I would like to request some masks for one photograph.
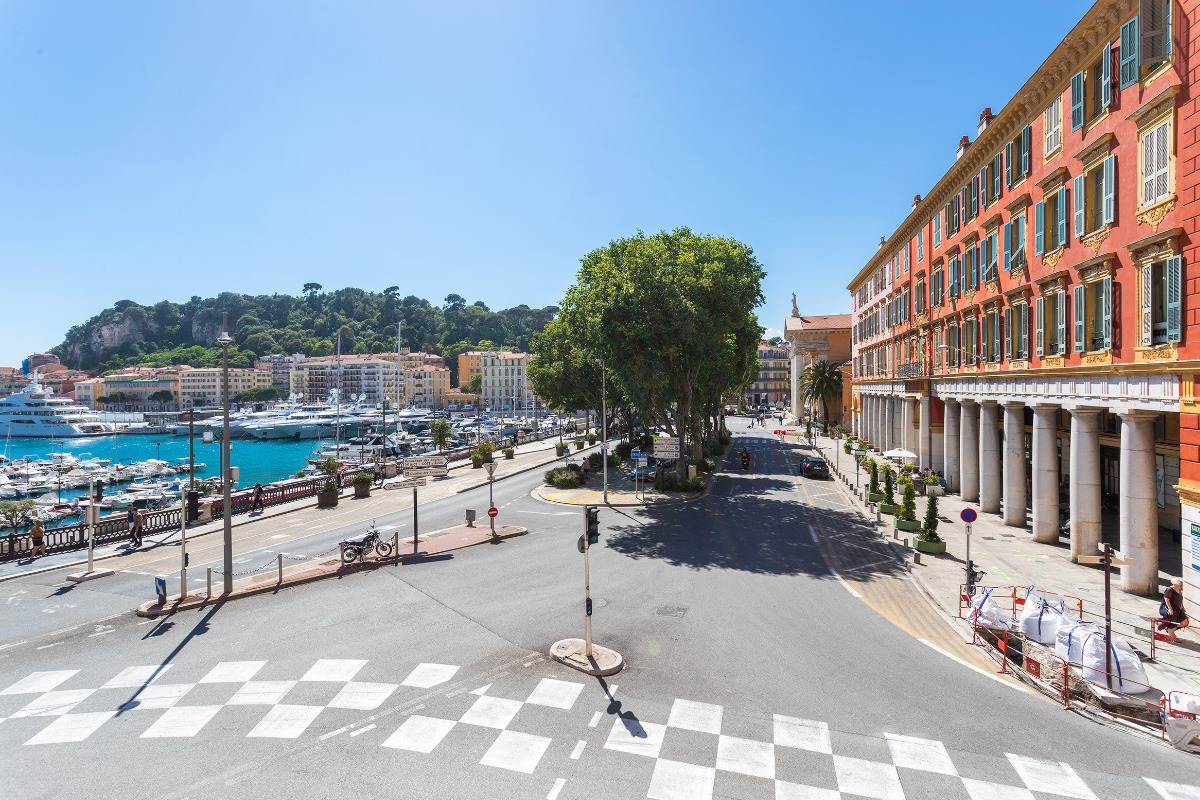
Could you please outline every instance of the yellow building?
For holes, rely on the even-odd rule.
[[[404,370],[402,383],[405,402],[409,405],[419,408],[441,410],[447,405],[447,397],[451,391],[449,369],[443,366],[430,366]]]
[[[469,351],[458,355],[458,388],[464,388],[469,384],[472,377],[477,374],[482,374],[483,368],[483,361],[484,351]]]
[[[178,395],[180,408],[196,407],[205,405],[214,406],[222,402],[224,383],[222,379],[222,368],[181,368],[179,375],[179,386]],[[229,394],[231,398],[239,393],[253,389],[271,387],[271,371],[241,368],[230,368],[229,373]]]

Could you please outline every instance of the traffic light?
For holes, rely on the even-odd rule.
[[[586,616],[592,616],[592,602],[591,598],[586,598]]]
[[[586,522],[586,533],[588,545],[598,544],[599,535],[599,507],[589,506],[585,508]]]

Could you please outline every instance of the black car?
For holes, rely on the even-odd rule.
[[[816,478],[829,478],[830,474],[829,467],[824,459],[810,456],[805,458],[802,464],[802,473],[805,477]]]

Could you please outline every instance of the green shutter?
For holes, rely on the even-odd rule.
[[[1031,140],[1032,142],[1031,130],[1031,126],[1027,126],[1022,130],[1021,137],[1021,176],[1029,175],[1030,170]]]
[[[1000,316],[998,312],[993,312],[992,317],[992,352],[991,350],[992,361],[1001,361],[1000,339],[1001,341]]]
[[[991,169],[992,193],[993,199],[998,199],[1001,195],[1001,156],[998,152],[994,157]]]
[[[958,292],[958,257],[952,257],[949,262],[950,290],[950,296],[953,298],[957,296]]]
[[[1139,70],[1138,31],[1138,16],[1134,18],[1120,27],[1120,49],[1119,82],[1122,89],[1137,83]]]
[[[1102,311],[1103,317],[1101,324],[1104,348],[1109,350],[1112,346],[1112,280],[1110,276],[1103,279],[1102,288]]]
[[[1101,81],[1101,107],[1108,108],[1111,104],[1112,89],[1111,84],[1111,72],[1112,50],[1111,42],[1105,43],[1101,64],[1102,68]]]
[[[1011,271],[1012,267],[1013,246],[1012,241],[1012,222],[1004,223],[1004,267],[1006,271]]]
[[[1017,307],[1019,313],[1020,343],[1020,358],[1027,359],[1029,355],[1029,343],[1028,339],[1029,335],[1028,304],[1024,303]]]
[[[1072,76],[1070,83],[1070,92],[1071,104],[1070,108],[1071,118],[1071,130],[1077,130],[1083,127],[1084,117],[1084,73],[1081,71]]]
[[[1074,286],[1074,294],[1072,311],[1074,320],[1074,348],[1077,353],[1086,351],[1085,343],[1085,318],[1086,308],[1085,303],[1086,287],[1082,285]]]
[[[1035,215],[1035,255],[1041,255],[1045,252],[1044,219],[1045,205],[1043,201],[1040,201],[1035,204],[1034,217]]]
[[[1180,342],[1181,335],[1181,256],[1174,256],[1167,259],[1165,267],[1166,287],[1166,308],[1167,338],[1168,342]]]
[[[1011,187],[1014,181],[1013,164],[1013,143],[1009,142],[1005,144],[1004,157],[1005,179],[1007,187]]]
[[[1057,332],[1055,344],[1055,354],[1064,354],[1066,350],[1066,294],[1064,290],[1057,294]]]
[[[1115,217],[1115,185],[1116,181],[1115,162],[1116,155],[1110,155],[1104,159],[1102,170],[1102,224],[1108,224],[1113,222]],[[1077,206],[1080,201],[1077,199]]]
[[[1166,43],[1167,29],[1168,0],[1140,0],[1139,65],[1155,65],[1165,60],[1168,52]]]
[[[1068,191],[1066,186],[1062,186],[1058,191],[1059,196],[1057,206],[1057,230],[1056,249],[1067,243],[1068,239],[1067,206],[1068,208]]]
[[[1035,307],[1036,341],[1036,351],[1038,356],[1043,356],[1045,352],[1044,310],[1044,298],[1037,297]]]
[[[1074,177],[1074,221],[1077,237],[1082,239],[1085,229],[1085,175],[1081,175]]]

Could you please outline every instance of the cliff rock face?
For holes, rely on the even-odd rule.
[[[75,342],[66,347],[67,363],[73,365],[81,364],[87,351],[101,358],[129,344],[144,341],[158,331],[152,319],[137,319],[125,314],[118,314],[92,327],[84,342]]]
[[[192,321],[191,328],[192,342],[207,346],[213,345],[221,332],[221,318],[212,319],[216,315],[199,314]]]

